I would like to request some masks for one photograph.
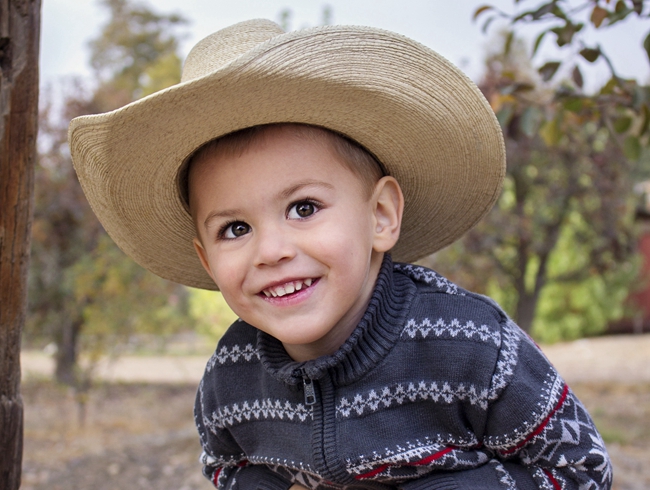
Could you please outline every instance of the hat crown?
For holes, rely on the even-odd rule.
[[[284,30],[277,24],[269,20],[263,19],[257,19],[239,23],[220,30],[201,40],[194,46],[188,55],[183,67],[181,83],[200,78],[213,72],[226,65],[257,46],[280,34],[284,34]]]

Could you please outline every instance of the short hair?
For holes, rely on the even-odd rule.
[[[375,185],[387,173],[377,158],[360,144],[344,135],[323,127],[299,123],[274,123],[245,128],[225,135],[210,141],[197,149],[186,161],[179,173],[178,182],[180,195],[189,211],[189,179],[192,167],[203,161],[208,157],[217,153],[227,156],[239,156],[249,149],[254,142],[261,140],[272,128],[280,128],[288,130],[296,137],[310,140],[316,143],[325,142],[338,158],[338,161],[355,174],[359,179],[368,200],[371,196]]]

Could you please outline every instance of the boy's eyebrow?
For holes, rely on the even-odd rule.
[[[306,181],[299,182],[291,186],[284,190],[279,193],[279,197],[283,199],[289,198],[291,195],[305,187],[311,186],[315,186],[330,189],[334,189],[334,186],[328,183],[322,181],[314,180],[304,180]]]
[[[306,180],[292,185],[279,193],[278,195],[280,199],[286,199],[303,188],[305,187],[314,186],[330,189],[334,189],[334,186],[328,183],[316,180]],[[228,218],[243,214],[240,209],[227,209],[226,210],[210,212],[203,223],[205,229],[209,228],[209,223],[216,218]]]
[[[241,211],[237,209],[228,209],[221,211],[214,211],[210,212],[204,221],[203,225],[206,230],[209,226],[209,223],[216,218],[226,218],[241,215]]]

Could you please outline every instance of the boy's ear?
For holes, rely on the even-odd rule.
[[[208,274],[216,284],[216,282],[214,278],[207,259],[207,254],[198,237],[193,238],[193,244],[202,265]]]
[[[377,252],[388,252],[396,243],[400,234],[402,217],[404,205],[404,198],[400,187],[396,179],[389,176],[385,176],[377,182],[373,195],[375,224],[375,230],[373,242],[373,250]]]

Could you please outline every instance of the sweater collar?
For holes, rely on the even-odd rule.
[[[344,344],[333,354],[304,362],[292,361],[280,341],[262,331],[258,331],[257,340],[262,365],[271,375],[289,384],[298,384],[304,375],[314,379],[320,379],[328,370],[335,384],[340,386],[349,384],[362,377],[384,359],[397,341],[401,333],[410,304],[416,289],[415,284],[406,276],[394,273],[392,260],[389,254],[385,254],[372,297],[365,313],[358,325]]]

